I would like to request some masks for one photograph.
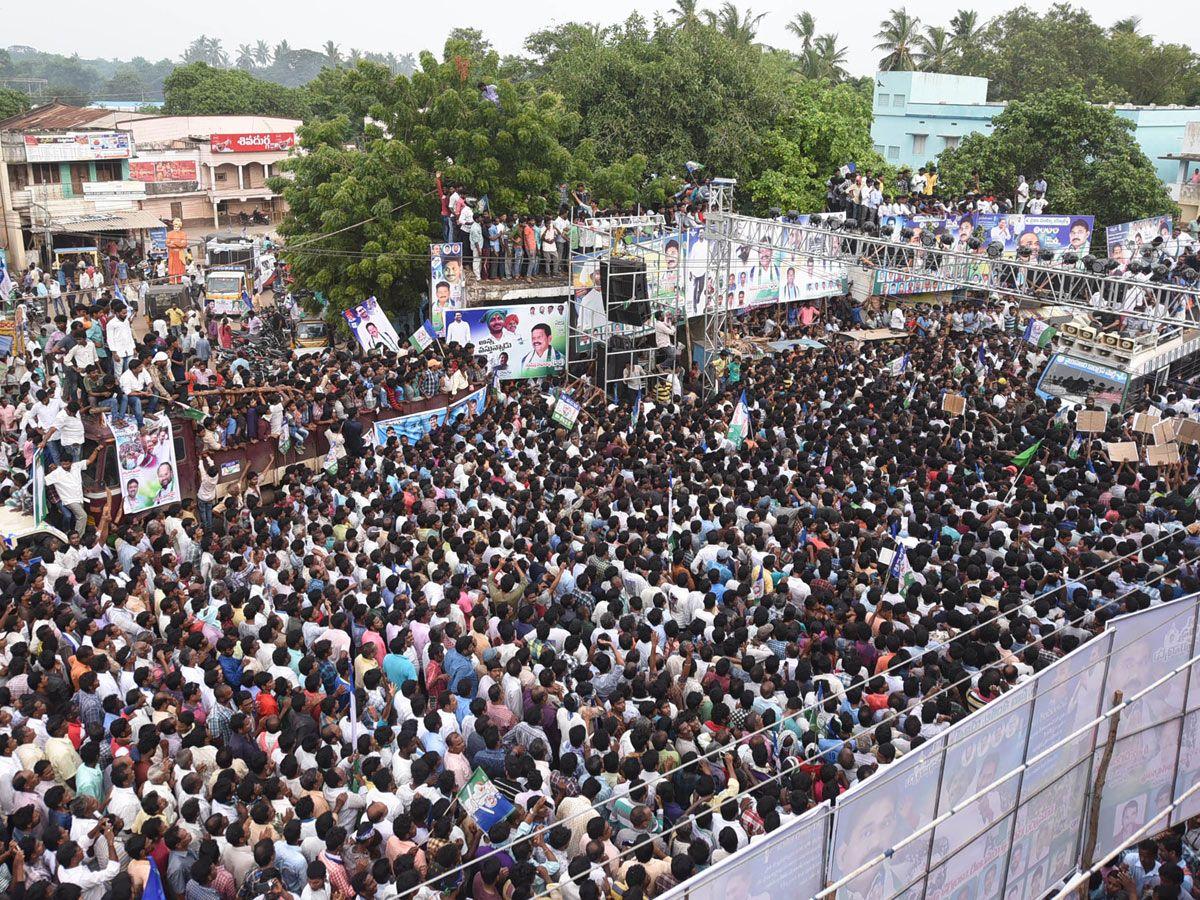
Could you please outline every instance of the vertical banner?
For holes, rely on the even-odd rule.
[[[1156,814],[1171,804],[1175,783],[1177,750],[1179,746],[1181,719],[1175,718],[1118,740],[1114,748],[1101,798],[1095,858],[1102,859],[1124,842],[1130,839]],[[1122,731],[1126,714],[1151,701],[1153,692],[1125,709],[1122,715]],[[1103,751],[1099,747],[1096,754],[1097,760]]]
[[[462,260],[463,248],[461,243],[435,243],[430,245],[430,319],[436,332],[442,332],[446,319],[446,310],[460,308],[464,305],[465,277]]]
[[[114,441],[123,507],[126,513],[133,513],[180,501],[178,472],[173,441],[173,430],[168,416],[163,412],[156,417],[147,417],[142,428],[138,428],[131,418],[116,421],[106,417]]]
[[[399,337],[375,297],[371,297],[351,309],[345,310],[343,314],[351,330],[364,350],[384,349],[393,352],[398,352],[400,345]]]
[[[33,509],[33,516],[36,527],[42,525],[46,520],[48,509],[48,503],[45,478],[45,457],[44,450],[38,448],[34,453],[31,476]]]

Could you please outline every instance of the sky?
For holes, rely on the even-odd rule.
[[[610,0],[597,6],[585,4],[577,16],[566,13],[572,4],[545,4],[524,0],[514,5],[484,0],[458,0],[454,4],[379,0],[344,0],[333,8],[324,0],[290,0],[286,3],[248,3],[243,0],[208,0],[201,4],[152,4],[153,14],[134,17],[97,16],[91,0],[63,0],[56,8],[56,21],[86,23],[86,27],[55,27],[26,35],[10,30],[9,43],[27,44],[46,51],[92,57],[178,58],[189,41],[202,32],[222,39],[227,50],[262,38],[272,45],[285,38],[294,47],[320,48],[330,38],[345,50],[353,46],[367,51],[405,53],[441,49],[448,30],[459,25],[480,28],[502,54],[518,53],[528,32],[571,20],[614,24],[636,10],[650,20],[657,13],[668,17],[674,0]],[[758,40],[777,47],[792,47],[796,42],[784,27],[791,17],[806,7],[816,16],[818,33],[834,31],[848,51],[849,71],[855,75],[871,74],[879,55],[873,48],[878,23],[896,3],[860,1],[847,8],[783,0],[748,0],[737,5],[764,15]],[[1200,43],[1200,16],[1181,16],[1177,4],[1130,5],[1126,0],[1087,0],[1093,18],[1105,25],[1132,13],[1142,15],[1142,32],[1158,38],[1194,46]],[[976,9],[984,19],[1020,5],[989,0],[972,3],[908,0],[903,5],[924,24],[945,25],[960,5]],[[702,0],[702,5],[716,9],[719,0]],[[1033,9],[1048,5],[1030,2]],[[555,15],[542,18],[548,9]]]

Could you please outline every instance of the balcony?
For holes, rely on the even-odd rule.
[[[1177,182],[1166,186],[1171,199],[1182,206],[1193,206],[1200,205],[1200,184],[1186,183]]]

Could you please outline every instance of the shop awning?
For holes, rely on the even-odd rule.
[[[133,210],[128,212],[110,216],[99,216],[52,219],[49,227],[52,232],[79,233],[106,231],[138,230],[165,227],[163,221],[151,212],[143,210]]]

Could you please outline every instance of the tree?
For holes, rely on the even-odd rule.
[[[915,54],[920,36],[920,19],[911,15],[902,7],[890,11],[890,18],[881,22],[880,29],[875,35],[878,42],[874,48],[885,53],[879,64],[880,69],[884,71],[908,71],[916,68]]]
[[[30,104],[27,96],[17,91],[6,88],[0,88],[0,119],[5,119],[28,111]]]
[[[801,61],[802,72],[807,78],[828,80],[836,83],[845,80],[848,74],[845,68],[847,53],[846,48],[837,46],[837,34],[827,33],[818,36],[808,50],[803,53]]]
[[[198,115],[251,114],[303,118],[308,112],[308,98],[304,91],[289,88],[259,79],[240,69],[216,69],[202,62],[176,68],[164,82],[164,112],[171,115]]]
[[[811,50],[816,33],[815,19],[809,11],[803,11],[792,18],[786,25],[787,30],[801,41],[801,53]]]
[[[929,72],[945,72],[949,70],[957,55],[951,34],[944,28],[939,26],[933,26],[927,28],[924,34],[919,37],[918,44],[917,59],[921,70]]]
[[[1138,35],[1141,23],[1141,17],[1134,15],[1118,20],[1110,27],[1110,31],[1115,34],[1123,34]]]
[[[747,187],[756,207],[764,210],[770,206],[807,211],[819,211],[823,206],[827,180],[845,163],[855,161],[860,170],[882,172],[885,162],[872,150],[870,129],[871,95],[848,84],[833,85],[823,81],[804,81],[792,84],[788,91],[786,110],[766,133],[759,172],[748,183]]]
[[[1134,140],[1131,123],[1117,115],[1113,109],[1092,104],[1081,91],[1049,90],[1009,104],[994,120],[994,132],[968,135],[956,149],[943,151],[938,160],[941,182],[951,193],[963,190],[977,178],[984,189],[1011,195],[1018,174],[1042,174],[1047,181],[1051,213],[1095,215],[1098,235],[1103,233],[1101,226],[1174,212],[1174,206],[1156,175],[1155,168]]]
[[[677,25],[682,28],[696,28],[701,24],[698,0],[675,0],[671,13]]]
[[[293,249],[284,252],[299,283],[328,296],[330,317],[372,293],[392,311],[415,309],[427,275],[427,256],[438,208],[433,186],[434,172],[443,169],[447,183],[462,183],[487,196],[496,210],[542,214],[556,209],[559,186],[575,173],[571,156],[561,138],[578,132],[580,121],[557,94],[497,78],[498,56],[478,32],[463,29],[450,34],[441,60],[426,52],[412,78],[391,75],[383,65],[364,62],[351,69],[325,69],[313,91],[313,109],[329,117],[305,126],[300,133],[306,153],[284,164],[292,177],[274,181],[292,210],[279,229]],[[642,176],[634,160],[599,168],[614,190],[630,194]],[[477,81],[497,84],[498,104],[481,97]],[[365,114],[383,125],[359,127]]]
[[[237,46],[236,54],[236,66],[241,69],[248,71],[255,67],[255,52],[253,47],[248,44],[244,43]]]
[[[254,61],[257,66],[264,68],[270,64],[272,58],[271,54],[271,50],[268,44],[265,40],[260,39],[256,41],[253,49]]]
[[[336,67],[340,65],[342,61],[342,54],[337,44],[331,40],[327,40],[323,46],[323,50],[328,66]]]
[[[705,16],[709,24],[732,42],[744,45],[752,44],[762,20],[766,14],[754,14],[752,9],[748,9],[743,13],[739,11],[736,5],[729,0],[725,0],[717,12],[706,11]]]
[[[963,54],[976,51],[984,33],[984,28],[980,25],[977,11],[973,10],[959,9],[950,21],[950,30],[954,49]]]

